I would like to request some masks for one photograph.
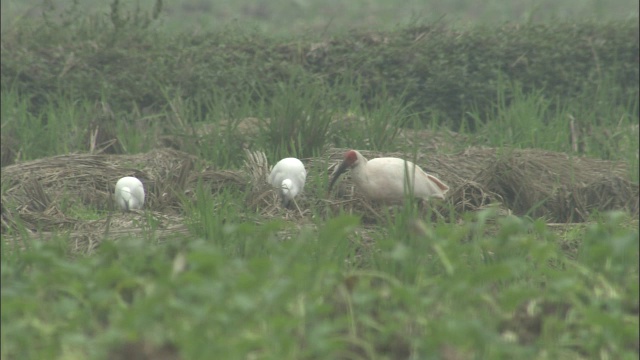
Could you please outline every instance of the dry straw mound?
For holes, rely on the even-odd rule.
[[[130,229],[129,223],[118,220],[113,211],[112,195],[116,181],[123,176],[135,176],[141,179],[147,192],[145,208],[157,217],[169,217],[174,224],[184,223],[182,201],[194,199],[198,183],[213,194],[230,187],[246,192],[246,211],[255,211],[264,218],[283,217],[303,222],[314,209],[329,216],[344,211],[362,215],[365,222],[379,223],[385,219],[383,208],[367,201],[356,191],[347,174],[331,195],[326,193],[327,180],[347,149],[329,148],[321,158],[302,159],[308,171],[306,190],[296,199],[301,211],[281,209],[276,193],[265,181],[270,168],[263,152],[248,152],[244,169],[235,171],[204,168],[197,158],[174,149],[158,149],[139,155],[101,155],[79,154],[59,156],[6,166],[2,172],[2,232],[24,226],[30,232],[72,231],[92,239],[109,231]],[[365,157],[394,156],[410,159],[448,184],[451,188],[445,201],[433,201],[427,206],[439,214],[461,213],[498,205],[505,212],[544,218],[551,222],[583,222],[595,211],[624,209],[638,216],[638,186],[627,179],[628,171],[623,164],[538,150],[521,150],[499,151],[487,148],[471,148],[456,155],[416,154],[415,158],[402,154],[361,151]],[[84,207],[104,212],[110,220],[79,220],[77,215]]]
[[[584,222],[593,212],[620,209],[626,210],[637,216],[639,190],[638,185],[628,180],[628,170],[623,163],[580,157],[573,157],[566,154],[532,149],[498,151],[490,148],[470,148],[456,155],[428,154],[419,153],[413,158],[400,153],[385,153],[370,151],[359,151],[367,158],[391,156],[412,160],[426,171],[445,181],[450,187],[446,202],[454,206],[455,212],[473,211],[485,208],[494,203],[499,203],[506,212],[535,217],[542,217],[551,222]],[[349,203],[360,212],[371,213],[375,208],[358,195],[349,179],[345,177],[336,192],[336,198]],[[329,171],[342,160],[345,149],[330,149],[326,156],[332,164]],[[435,201],[433,207],[447,213],[442,203]]]
[[[26,206],[33,211],[41,211],[51,203],[86,206],[100,210],[111,208],[111,200],[115,185],[118,179],[124,176],[135,176],[143,182],[147,195],[146,204],[153,208],[158,206],[164,185],[175,185],[185,181],[180,179],[185,169],[189,170],[193,160],[189,155],[168,149],[158,149],[145,154],[133,155],[102,155],[76,154],[57,156],[16,164],[2,168],[2,182],[7,188],[2,200]]]
[[[70,217],[68,213],[73,209],[91,208],[100,211],[113,210],[113,195],[115,184],[121,176],[135,176],[143,182],[146,191],[145,208],[169,215],[177,215],[181,213],[181,199],[193,196],[195,187],[199,181],[213,190],[232,184],[245,187],[245,180],[241,173],[207,169],[197,172],[194,168],[198,160],[191,155],[172,149],[156,149],[144,154],[128,155],[103,155],[77,154],[58,156],[7,166],[3,170],[1,176],[5,190],[2,195],[2,231],[16,227],[16,223],[20,222],[31,230],[47,231],[74,228],[81,222]]]
[[[515,150],[508,153],[494,155],[483,170],[477,174],[476,181],[489,191],[500,194],[512,210],[517,214],[528,214],[535,218],[542,217],[552,222],[565,223],[586,221],[593,212],[620,209],[624,209],[636,215],[638,214],[638,185],[628,180],[628,170],[622,163],[581,157],[572,157],[566,154],[539,150]]]
[[[57,213],[41,213],[29,212],[21,214],[23,223],[33,222],[40,224],[46,224],[49,228],[44,231],[34,231],[27,228],[28,238],[35,238],[41,241],[46,241],[58,236],[66,237],[71,254],[91,254],[104,239],[117,240],[143,239],[152,243],[160,243],[171,240],[182,238],[189,230],[183,218],[179,216],[172,216],[153,211],[146,212],[142,211],[133,211],[129,213],[115,212],[108,213],[104,218],[96,220],[76,220],[67,218],[58,210],[53,210]],[[4,240],[8,250],[10,251],[23,249],[26,245],[22,236],[5,236]],[[62,216],[61,222],[65,222],[65,228],[55,229],[55,215]],[[5,214],[3,210],[3,218]]]

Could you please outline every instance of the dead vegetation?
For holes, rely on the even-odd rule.
[[[463,152],[454,155],[417,153],[415,159],[400,153],[385,153],[369,151],[359,151],[366,157],[395,156],[413,160],[426,171],[445,181],[451,188],[444,203],[434,202],[435,207],[444,209],[451,204],[457,213],[480,210],[497,203],[505,212],[545,219],[550,222],[559,223],[582,222],[587,221],[593,212],[621,209],[631,212],[634,216],[638,216],[638,185],[628,180],[628,168],[622,163],[575,156],[535,149],[514,149],[501,151],[491,148],[469,148]],[[338,191],[341,197],[358,197],[347,178]],[[347,149],[330,149],[327,154],[331,162],[338,163]]]
[[[230,172],[194,171],[197,160],[188,154],[170,149],[157,149],[144,154],[130,155],[105,155],[77,154],[51,157],[5,167],[2,172],[2,235],[18,229],[28,233],[31,237],[47,240],[59,233],[68,234],[71,249],[75,252],[91,252],[100,241],[107,237],[113,239],[142,235],[151,236],[160,242],[174,235],[186,232],[181,204],[183,199],[194,195],[193,189],[199,181],[213,190],[217,187],[227,186],[229,182],[240,183],[239,176]],[[116,181],[123,176],[135,176],[142,180],[146,190],[146,208],[152,211],[143,216],[141,212],[125,214],[115,211],[112,195]],[[84,219],[82,214],[88,208],[101,215],[101,219]]]
[[[638,184],[634,184],[628,180],[628,170],[623,164],[607,161],[538,150],[520,150],[496,156],[477,176],[477,180],[489,191],[501,194],[515,214],[526,214],[536,218],[542,217],[551,222],[563,223],[587,221],[590,215],[595,212],[619,209],[624,209],[638,215]]]
[[[311,189],[323,189],[324,170],[328,177],[347,149],[329,148],[321,158],[302,159],[309,171],[307,191],[296,200],[303,213],[280,208],[276,192],[265,182],[269,169],[264,153],[247,151],[245,166],[240,170],[217,170],[206,167],[198,158],[174,149],[163,148],[137,155],[77,154],[58,156],[5,166],[2,172],[2,233],[12,238],[20,228],[35,237],[46,239],[57,233],[69,233],[74,251],[89,252],[105,237],[115,238],[144,233],[144,228],[153,227],[155,239],[166,239],[173,235],[186,233],[183,202],[195,198],[197,186],[201,186],[214,194],[223,189],[232,188],[246,193],[245,204],[247,211],[254,211],[263,218],[283,217],[301,223],[316,209],[322,214],[334,214],[343,211],[361,215],[365,223],[378,223],[385,220],[383,208],[370,203],[359,194],[347,176],[340,181],[336,190],[325,197],[315,196]],[[500,208],[504,214],[528,215],[555,223],[585,222],[596,211],[623,209],[638,216],[638,185],[628,180],[628,171],[623,164],[539,150],[499,150],[488,148],[470,148],[458,154],[438,154],[418,153],[414,156],[396,153],[384,153],[360,150],[365,157],[396,156],[413,160],[427,171],[446,181],[451,189],[445,201],[434,201],[428,205],[435,213],[449,215],[453,212],[457,218],[465,212],[482,210],[490,206]],[[123,214],[113,210],[112,195],[116,181],[123,176],[134,176],[141,179],[147,192],[146,213]],[[92,209],[103,218],[84,219],[82,215],[87,208]]]

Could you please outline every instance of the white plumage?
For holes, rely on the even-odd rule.
[[[392,157],[384,157],[368,160],[356,150],[349,150],[344,155],[343,161],[335,172],[329,187],[330,190],[342,173],[351,167],[351,177],[354,183],[364,194],[368,199],[388,204],[399,204],[403,202],[406,193],[413,191],[413,197],[423,199],[434,198],[443,199],[449,187],[437,178],[424,172],[420,167],[409,161]],[[410,175],[408,183],[406,175]]]
[[[132,209],[142,209],[145,198],[145,194],[142,182],[138,179],[134,177],[124,177],[119,179],[116,185],[115,194],[116,203],[122,211],[128,211]]]
[[[296,158],[284,158],[275,165],[268,176],[268,182],[274,187],[278,189],[283,204],[286,208],[290,203],[304,188],[306,177],[306,171],[302,162]]]

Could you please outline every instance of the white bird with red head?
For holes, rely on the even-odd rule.
[[[124,177],[118,180],[116,184],[115,195],[116,202],[120,209],[124,211],[128,211],[134,209],[142,209],[144,204],[145,196],[144,188],[142,182],[137,178],[127,176],[129,177]]]
[[[306,177],[306,171],[302,162],[296,158],[284,158],[275,164],[268,177],[268,181],[271,185],[279,190],[279,193],[283,206],[287,207],[304,188]]]
[[[437,178],[428,174],[412,162],[392,157],[384,157],[368,160],[356,150],[350,150],[344,153],[344,159],[335,172],[329,186],[330,191],[340,175],[350,168],[352,180],[358,189],[370,200],[388,204],[400,204],[404,201],[406,193],[412,193],[415,198],[426,199],[433,198],[444,199],[449,187]]]

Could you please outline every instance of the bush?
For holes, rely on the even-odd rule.
[[[178,92],[185,98],[206,100],[214,92],[223,92],[230,103],[257,88],[264,90],[253,94],[255,100],[265,101],[264,95],[277,94],[278,84],[290,82],[293,77],[309,83],[320,79],[330,85],[344,82],[344,78],[357,78],[365,105],[384,89],[386,96],[401,98],[426,122],[434,119],[455,129],[463,124],[475,127],[477,121],[485,122],[497,101],[500,78],[523,84],[525,92],[539,90],[549,99],[563,98],[560,102],[578,99],[586,104],[592,103],[600,82],[605,78],[612,86],[619,106],[639,96],[638,77],[639,28],[636,21],[506,25],[493,28],[477,26],[457,31],[443,26],[411,26],[384,33],[356,32],[324,38],[281,39],[231,27],[223,31],[195,35],[190,33],[170,34],[153,26],[150,19],[137,12],[132,15],[112,14],[109,22],[105,16],[80,17],[62,24],[45,23],[37,26],[22,22],[2,37],[1,91],[11,88],[30,97],[32,111],[37,112],[49,93],[58,92],[95,101],[109,97],[113,111],[127,111],[133,108],[162,107],[167,105],[166,89]],[[481,118],[466,115],[471,109]],[[325,105],[336,107],[342,105],[332,102]],[[503,94],[508,102],[511,94]]]

